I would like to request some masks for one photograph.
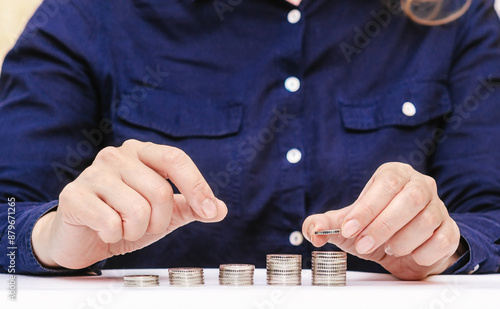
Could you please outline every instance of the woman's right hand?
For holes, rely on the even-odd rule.
[[[48,213],[38,220],[33,231],[32,240],[34,253],[42,265],[53,268],[62,267],[72,269],[84,268],[109,257],[135,251],[155,242],[174,230],[193,221],[216,222],[223,220],[227,213],[226,205],[215,197],[212,191],[193,161],[183,151],[176,148],[133,140],[129,140],[119,147],[108,147],[99,152],[91,166],[84,170],[76,180],[66,186],[61,193],[57,210]],[[182,194],[175,194],[167,179],[171,180]]]

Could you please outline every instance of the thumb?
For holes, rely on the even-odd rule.
[[[184,195],[180,194],[174,194],[174,201],[172,217],[168,231],[168,233],[178,228],[188,224],[194,221],[198,221],[206,223],[217,222],[223,220],[227,214],[228,210],[226,204],[222,200],[216,199],[217,212],[217,216],[210,219],[204,218],[197,214],[189,204],[187,200]]]
[[[306,239],[310,242],[316,247],[320,247],[326,244],[327,242],[336,243],[336,239],[342,237],[341,234],[331,235],[315,235],[316,230],[317,231],[335,229],[339,229],[346,215],[349,211],[352,206],[348,206],[339,210],[335,210],[329,211],[323,214],[317,214],[309,216],[303,223],[302,232]]]

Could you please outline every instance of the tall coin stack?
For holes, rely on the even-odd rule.
[[[255,266],[248,264],[221,264],[219,268],[219,285],[242,286],[253,285],[254,281],[254,272]]]
[[[302,255],[287,254],[269,254],[266,259],[267,279],[267,285],[301,285]]]
[[[345,252],[339,251],[312,251],[312,285],[317,286],[346,286],[347,256]]]
[[[196,286],[204,284],[204,273],[202,268],[169,268],[169,281],[172,286]]]

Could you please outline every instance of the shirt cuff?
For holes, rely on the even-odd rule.
[[[461,270],[469,264],[470,258],[470,245],[468,240],[462,236],[461,235],[460,244],[466,247],[465,251],[454,264],[444,271],[442,274],[453,274],[460,273],[459,271]]]
[[[57,200],[33,208],[27,215],[26,222],[22,229],[21,233],[26,236],[21,238],[17,249],[18,249],[20,260],[19,267],[20,273],[26,274],[45,275],[67,276],[68,275],[101,275],[101,270],[105,263],[105,261],[101,261],[83,269],[77,270],[62,268],[54,269],[43,267],[35,256],[32,245],[32,237],[33,229],[36,223],[41,217],[49,212],[56,210],[58,206],[58,202]]]
[[[453,214],[452,216],[459,228],[461,234],[462,240],[467,245],[468,249],[455,263],[446,270],[443,274],[465,274],[484,273],[495,272],[498,267],[498,259],[492,250],[491,242],[486,235],[482,234],[480,228],[474,226],[474,222],[468,218],[467,214]]]

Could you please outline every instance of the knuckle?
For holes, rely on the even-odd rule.
[[[428,267],[432,265],[436,261],[429,256],[428,255],[412,253],[412,257],[416,264],[420,265],[421,266]]]
[[[70,182],[72,183],[68,183],[62,190],[59,196],[65,198],[73,195],[79,191],[78,186],[74,183],[76,182]]]
[[[136,148],[141,142],[135,139],[129,139],[125,141],[124,141],[121,147],[126,148]]]
[[[82,172],[81,177],[84,178],[99,179],[101,175],[102,177],[103,171],[103,170],[92,165],[91,165]]]
[[[450,237],[448,237],[442,233],[438,233],[435,235],[437,244],[438,244],[438,248],[447,252],[448,250],[449,252],[449,247],[451,246],[451,242],[449,238]]]
[[[109,216],[111,217],[106,217],[104,220],[104,225],[109,233],[108,234],[112,235],[116,235],[121,234],[120,232],[122,228],[122,221],[120,217],[118,216]]]
[[[96,157],[96,161],[101,161],[107,163],[114,163],[119,162],[123,160],[123,156],[119,149],[115,147],[109,146],[104,148],[98,153]]]
[[[393,164],[391,162],[387,162],[382,164],[381,164],[377,170],[376,172],[383,172],[387,170],[390,170]]]
[[[413,167],[409,164],[401,162],[396,162],[395,165],[400,172],[409,173],[414,171]]]
[[[185,167],[189,162],[189,158],[186,153],[182,150],[178,148],[174,147],[169,147],[167,151],[162,152],[159,159],[164,165],[168,167],[181,168]],[[169,175],[161,175],[166,177],[167,179]]]
[[[199,179],[201,180],[197,180],[194,184],[192,193],[193,192],[195,194],[206,195],[210,195],[210,189],[207,183],[202,179]]]
[[[151,212],[151,208],[148,202],[144,201],[137,201],[132,204],[131,211],[133,212],[133,216],[130,217],[133,218],[137,221],[141,222],[147,220],[149,221],[150,216]]]
[[[83,193],[80,187],[74,182],[70,182],[72,183],[67,184],[62,190],[59,196],[59,208],[71,206],[75,200],[82,200],[83,198]]]
[[[427,205],[429,199],[427,194],[424,188],[423,187],[417,184],[416,184],[409,186],[407,189],[407,198],[411,206],[422,207],[426,205]]]
[[[371,221],[371,219],[375,218],[377,214],[375,211],[375,206],[374,202],[368,199],[364,199],[358,206],[357,208],[362,209],[362,216],[366,218],[369,218],[369,221]]]
[[[400,187],[402,183],[402,178],[396,173],[392,171],[388,171],[382,176],[381,176],[380,180],[385,192],[388,194],[394,195],[398,192]]]
[[[424,179],[429,189],[433,192],[437,192],[437,184],[435,179],[429,176],[425,175],[424,174]]]
[[[160,234],[166,231],[170,223],[170,220],[163,220],[162,222],[158,223],[152,224],[148,227],[147,232],[153,234]]]
[[[393,225],[388,222],[385,220],[380,220],[380,221],[377,227],[377,233],[381,233],[381,234],[389,236],[393,234],[394,234],[395,231]]]
[[[165,152],[165,156],[164,158],[167,162],[171,162],[171,164],[177,165],[181,165],[186,163],[187,154],[182,150],[178,148],[174,147],[169,147],[169,151]]]
[[[435,227],[439,226],[439,220],[435,214],[431,211],[426,209],[421,214],[422,219],[424,227],[431,227],[435,228]]]
[[[391,171],[400,173],[403,172],[407,172],[414,169],[409,165],[409,164],[401,162],[386,162],[379,167],[378,171],[382,172],[387,171]]]
[[[84,171],[81,175],[81,176],[84,180],[85,181],[90,183],[91,184],[97,182],[95,181],[99,181],[100,184],[105,185],[109,185],[110,181],[109,176],[106,172],[106,171],[100,168],[98,168],[93,165],[84,170]]]
[[[152,195],[154,201],[166,201],[171,199],[173,194],[173,190],[171,186],[169,184],[165,183],[166,184],[161,185],[154,190]]]

